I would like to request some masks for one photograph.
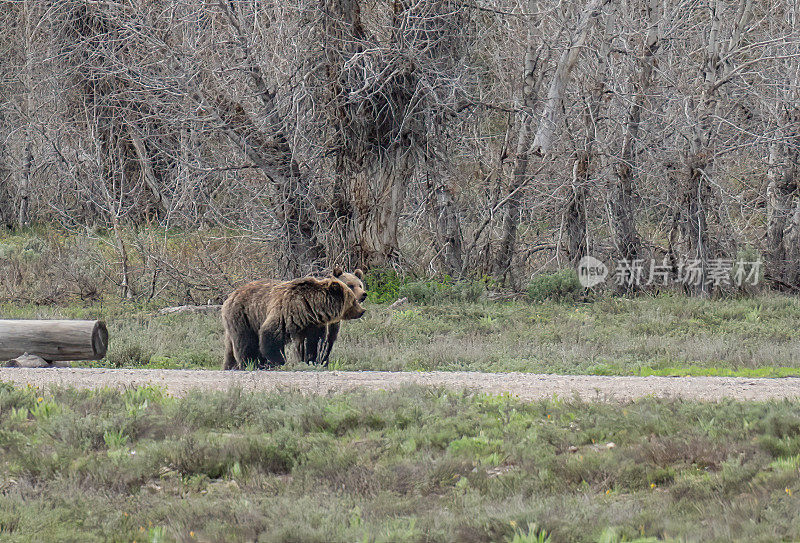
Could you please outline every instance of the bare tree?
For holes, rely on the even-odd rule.
[[[773,286],[800,289],[800,198],[797,187],[800,36],[793,2],[670,3],[653,0],[567,0],[556,4],[532,0],[487,0],[479,2],[312,0],[33,2],[2,3],[0,49],[0,223],[54,223],[83,232],[107,228],[112,255],[107,278],[124,296],[151,297],[157,292],[221,288],[254,273],[289,276],[319,271],[332,263],[464,276],[490,274],[514,288],[535,272],[574,264],[587,253],[612,261],[670,257],[676,273],[682,264],[697,263],[702,277],[693,294],[708,295],[715,286],[707,274],[714,260],[762,250]],[[231,240],[235,251],[256,245],[236,274],[227,273],[219,247],[180,266],[169,253],[169,236],[178,230],[195,234],[210,247],[215,236]]]
[[[797,105],[800,86],[800,67],[797,60],[798,50],[797,41],[782,44],[775,67],[777,78],[773,85],[774,92],[770,100],[764,100],[767,126],[773,136],[768,146],[766,200],[767,215],[765,252],[768,262],[767,275],[778,288],[793,290],[800,290],[800,194],[798,190],[798,168],[800,164],[800,110]],[[786,29],[790,36],[797,36],[797,6],[785,13]]]
[[[691,261],[698,264],[700,280],[690,288],[694,294],[707,295],[710,289],[707,274],[709,260],[718,256],[720,252],[717,241],[710,238],[708,219],[714,205],[713,200],[714,155],[717,144],[716,120],[723,105],[719,99],[719,89],[735,75],[737,56],[752,16],[752,0],[742,0],[739,4],[731,25],[724,28],[722,23],[724,6],[715,0],[710,3],[708,11],[708,25],[703,33],[704,53],[693,84],[696,93],[688,96],[684,112],[687,122],[683,135],[687,141],[680,164],[670,169],[677,188],[674,210],[673,233],[671,240],[683,247],[682,252]],[[677,260],[673,245],[673,259]]]
[[[530,138],[531,130],[527,125],[531,120],[525,119],[519,133],[516,158],[513,175],[513,180],[509,188],[509,196],[504,214],[500,247],[495,258],[494,274],[503,279],[509,272],[516,244],[518,221],[518,212],[520,199],[518,194],[525,182],[530,156],[536,156],[542,161],[551,149],[558,124],[558,116],[569,77],[576,64],[592,25],[607,0],[589,0],[578,16],[574,28],[570,33],[569,39],[556,64],[547,94],[542,102],[542,108],[531,143]],[[536,53],[530,44],[525,54],[525,86],[523,92],[523,104],[533,105],[536,89]],[[529,34],[529,40],[533,39],[534,34]]]
[[[638,73],[633,73],[629,84],[631,94],[623,129],[622,143],[614,166],[608,201],[611,223],[615,237],[614,241],[619,255],[632,262],[641,256],[642,246],[635,219],[634,196],[636,187],[635,174],[637,170],[637,150],[642,113],[647,109],[648,93],[651,85],[656,53],[660,44],[661,4],[658,0],[650,0],[645,4],[647,29],[638,58],[640,66]]]

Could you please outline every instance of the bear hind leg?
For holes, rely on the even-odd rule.
[[[241,369],[241,368],[234,355],[233,345],[228,333],[226,332],[224,336],[225,350],[225,355],[223,365],[223,370]]]
[[[263,363],[259,351],[259,340],[257,332],[250,325],[242,308],[237,306],[227,307],[224,304],[222,312],[223,325],[225,334],[225,354],[224,369],[238,369],[243,370],[254,365],[258,366]]]
[[[254,365],[260,368],[264,362],[260,354],[259,347],[259,340],[257,334],[248,328],[239,332],[239,334],[232,338],[232,346],[233,356],[238,365],[238,369],[245,369],[249,366]]]
[[[259,331],[259,352],[261,356],[266,362],[266,368],[284,365],[286,362],[284,354],[284,347],[287,342],[287,337],[280,329],[277,323],[269,322],[264,323]]]

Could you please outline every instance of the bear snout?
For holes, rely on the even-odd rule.
[[[344,318],[350,320],[361,318],[364,314],[366,310],[359,305],[352,307],[347,313]]]
[[[362,303],[367,299],[367,295],[365,291],[360,297],[358,301],[360,302],[358,303]]]

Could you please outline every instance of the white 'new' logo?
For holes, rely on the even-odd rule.
[[[589,288],[602,283],[606,278],[608,273],[608,269],[604,263],[597,258],[587,255],[580,260],[578,266],[578,277],[582,286]]]

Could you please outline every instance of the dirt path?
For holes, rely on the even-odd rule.
[[[29,384],[44,387],[55,384],[83,388],[99,388],[106,387],[125,388],[147,384],[165,387],[170,394],[181,396],[193,389],[208,390],[225,390],[231,387],[240,387],[247,390],[264,390],[287,389],[322,394],[359,388],[376,389],[390,389],[409,384],[441,386],[457,389],[470,388],[489,393],[511,393],[525,400],[547,398],[556,395],[567,398],[577,395],[585,400],[630,399],[646,396],[671,397],[704,400],[731,398],[741,400],[760,400],[786,398],[800,398],[800,378],[668,377],[620,377],[551,375],[516,373],[445,372],[379,372],[375,371],[353,372],[328,371],[310,372],[229,372],[205,370],[160,370],[72,368],[64,369],[5,369],[0,369],[0,380],[22,385]]]

